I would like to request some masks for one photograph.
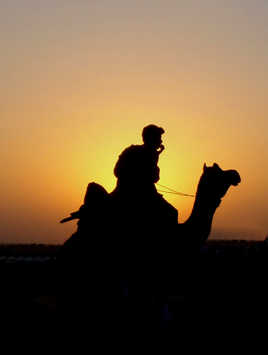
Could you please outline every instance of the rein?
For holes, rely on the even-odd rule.
[[[158,190],[160,192],[167,193],[176,194],[182,196],[191,197],[195,197],[195,195],[188,194],[180,192],[179,192],[168,187],[160,184],[158,183],[155,184],[157,185],[170,191]]]

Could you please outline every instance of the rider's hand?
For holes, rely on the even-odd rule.
[[[164,145],[161,144],[159,147],[158,153],[159,152],[160,153],[165,149]]]

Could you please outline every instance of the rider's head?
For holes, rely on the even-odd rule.
[[[161,135],[165,132],[163,128],[152,124],[143,128],[142,135],[143,141],[145,145],[149,145],[156,149],[159,148],[162,142]]]

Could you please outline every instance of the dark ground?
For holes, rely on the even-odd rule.
[[[194,266],[186,272],[180,270],[179,275],[183,275],[176,282],[177,286],[174,292],[168,296],[168,307],[169,313],[165,312],[165,319],[174,318],[164,322],[164,327],[176,329],[189,329],[203,327],[204,321],[208,322],[207,332],[237,332],[243,330],[253,332],[262,324],[266,324],[268,312],[268,289],[267,285],[268,257],[268,242],[224,241],[209,241],[202,249]],[[0,264],[1,282],[0,307],[2,324],[13,333],[14,329],[43,334],[48,337],[56,336],[58,332],[56,318],[56,289],[57,283],[56,256],[60,246],[38,245],[1,245],[0,250]]]

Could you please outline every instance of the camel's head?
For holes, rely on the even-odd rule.
[[[235,170],[222,170],[218,164],[214,163],[212,167],[207,167],[205,163],[203,169],[203,174],[201,178],[199,186],[203,193],[213,198],[220,199],[224,196],[231,185],[235,186],[239,184],[241,180],[239,173]]]

